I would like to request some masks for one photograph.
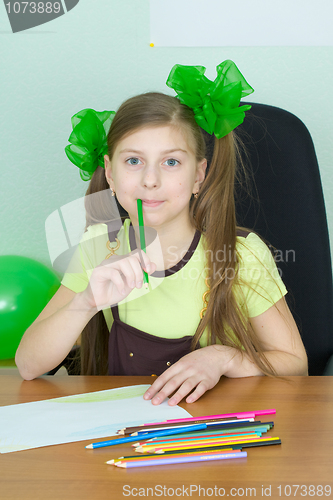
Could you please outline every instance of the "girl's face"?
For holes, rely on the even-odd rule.
[[[181,131],[171,126],[143,128],[125,137],[117,146],[111,161],[106,154],[105,159],[105,168],[107,180],[110,186],[115,191],[119,202],[129,214],[133,224],[138,224],[137,209],[137,198],[142,200],[143,213],[145,225],[156,228],[163,228],[172,227],[180,230],[190,223],[189,212],[189,203],[192,193],[196,193],[204,179],[207,163],[205,159],[198,163],[196,160],[194,151]]]

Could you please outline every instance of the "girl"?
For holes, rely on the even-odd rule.
[[[218,382],[221,376],[240,377],[259,375],[307,375],[307,358],[298,330],[284,298],[286,291],[269,250],[256,234],[236,228],[234,186],[238,147],[233,129],[243,121],[246,106],[238,107],[241,98],[253,91],[232,61],[226,61],[217,67],[218,75],[213,83],[204,76],[205,68],[175,65],[166,83],[177,91],[178,98],[158,93],[149,93],[134,97],[122,104],[112,121],[107,138],[108,153],[104,154],[103,135],[115,113],[84,110],[73,117],[72,146],[66,147],[69,158],[80,167],[82,179],[92,178],[86,195],[104,194],[106,199],[101,206],[87,202],[87,229],[78,252],[81,272],[65,274],[61,287],[24,335],[16,354],[16,363],[24,379],[33,379],[60,364],[80,336],[81,374],[139,375],[159,375],[144,397],[156,405],[172,394],[169,404],[174,406],[185,397],[188,403],[193,402]],[[142,200],[145,227],[154,230],[158,236],[147,245],[146,253],[139,251],[137,199]],[[120,229],[110,223],[110,214],[115,201],[128,215]],[[214,154],[208,170],[203,132],[199,126],[215,136]],[[142,287],[144,269],[149,275],[150,290]],[[104,156],[104,169],[100,166]]]

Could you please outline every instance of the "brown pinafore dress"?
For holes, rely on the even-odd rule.
[[[145,332],[129,325],[120,320],[119,316],[118,305],[111,307],[114,320],[109,334],[108,371],[109,375],[159,375],[164,372],[167,368],[191,351],[192,336],[185,336],[181,338],[173,339],[162,338]],[[199,242],[201,234],[197,230],[189,248],[183,259],[174,266],[164,272],[156,272],[151,275],[155,277],[166,277],[178,271],[189,261]],[[133,227],[131,224],[129,231],[130,246],[132,251],[136,249],[135,235]],[[109,230],[109,242],[114,241],[116,235],[113,231]]]

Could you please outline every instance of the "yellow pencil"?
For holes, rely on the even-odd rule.
[[[205,434],[197,433],[198,435],[196,437],[194,432],[190,433],[189,432],[189,436],[181,435],[181,437],[178,437],[166,439],[153,438],[140,442],[132,444],[133,448],[139,446],[143,444],[147,445],[180,443],[180,445],[183,441],[185,445],[188,441],[205,441],[226,438],[224,439],[232,438],[252,436],[256,437],[261,435],[263,431],[250,430],[248,431],[243,431],[231,434],[230,432],[228,433]]]
[[[148,452],[151,453],[163,451],[163,450],[168,451],[178,450],[185,449],[189,449],[198,447],[198,444],[194,444],[190,445],[186,445],[180,446],[168,447],[164,445],[151,446],[147,447],[143,445],[136,448],[135,451],[140,453],[144,453]],[[274,443],[274,441],[277,441],[281,438],[275,437],[270,438],[264,437],[266,438],[250,439],[242,439],[225,442],[222,443],[225,445],[235,445],[237,444],[241,446],[244,444],[251,443],[270,442]],[[199,445],[201,449],[202,448],[208,447],[214,444],[211,442],[208,443],[202,443]]]
[[[194,439],[182,440],[173,439],[167,440],[148,441],[141,443],[135,443],[134,448],[141,446],[145,448],[154,447],[154,448],[159,447],[161,448],[175,446],[181,446],[204,443],[222,443],[226,442],[228,443],[233,440],[250,439],[255,439],[259,437],[257,433],[252,432],[247,434],[226,436],[217,436],[206,438],[200,439],[192,438]]]

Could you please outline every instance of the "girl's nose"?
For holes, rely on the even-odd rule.
[[[153,166],[148,166],[144,169],[142,182],[145,187],[150,188],[159,187],[160,183],[160,176],[158,170]]]

